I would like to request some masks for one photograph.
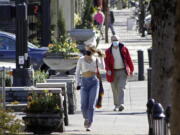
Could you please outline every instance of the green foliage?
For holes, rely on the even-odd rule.
[[[60,42],[65,42],[65,38],[62,38],[67,36],[66,28],[65,19],[66,18],[64,18],[62,9],[59,9],[59,13],[58,22],[58,30],[59,28],[58,32],[59,30],[60,40],[59,38]]]
[[[76,26],[76,28],[84,28],[86,29],[91,28],[89,29],[93,28],[93,16],[92,16],[95,11],[95,9],[93,5],[93,0],[87,0],[86,3],[85,7],[83,8],[85,9],[83,15],[82,19],[82,23],[81,24]]]
[[[3,79],[3,72],[0,72],[0,87],[2,87],[2,80],[6,80],[5,81],[5,86],[10,86],[8,87],[12,86],[12,71],[5,71],[5,78]]]
[[[35,83],[42,83],[46,82],[46,80],[48,77],[48,75],[43,71],[38,70],[36,71],[35,71],[33,80],[34,80]]]
[[[60,98],[58,94],[54,94],[48,91],[49,90],[44,90],[44,93],[42,93],[36,94],[38,93],[33,93],[33,94],[28,96],[28,105],[25,111],[27,113],[37,114],[38,113],[59,113],[63,110],[59,107],[61,106],[60,103]]]
[[[75,26],[77,26],[81,24],[82,22],[80,15],[75,13],[74,16],[74,20]]]
[[[29,32],[28,41],[32,43],[38,47],[40,46],[41,42],[41,29],[42,25],[40,16],[38,15],[39,16],[35,16],[29,17],[30,22],[29,23]]]
[[[79,48],[78,50],[77,47],[76,43],[71,40],[70,38],[66,38],[65,40],[64,38],[64,42],[59,42],[55,40],[54,40],[52,44],[49,44],[48,49],[49,47],[49,52],[52,53],[63,53],[65,55],[69,55],[69,53],[75,53],[79,52]]]
[[[0,135],[2,135],[6,134],[6,133],[11,135],[13,134],[17,134],[21,131],[22,127],[21,122],[22,124],[22,121],[18,119],[17,120],[15,115],[14,115],[9,111],[3,109],[1,104],[0,107]]]

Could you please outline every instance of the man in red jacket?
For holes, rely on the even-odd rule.
[[[124,90],[126,85],[127,77],[128,75],[132,75],[133,71],[134,71],[134,67],[128,50],[121,42],[120,44],[118,37],[115,35],[114,34],[111,38],[112,44],[106,51],[105,63],[106,75],[107,81],[111,83],[111,87],[113,92],[114,105],[115,105],[114,111],[116,111],[118,109],[120,111],[124,110]]]

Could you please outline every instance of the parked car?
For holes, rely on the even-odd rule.
[[[144,27],[148,34],[151,34],[152,33],[151,28],[151,15],[149,15],[145,17],[144,26]]]
[[[6,62],[15,63],[16,57],[16,36],[13,34],[5,32],[0,31],[0,62]],[[31,63],[32,64],[34,69],[36,70],[39,69],[47,71],[48,70],[48,66],[43,62],[43,58],[45,54],[48,50],[48,48],[44,47],[43,48],[39,48],[36,46],[29,42],[28,43],[28,53],[30,57]]]

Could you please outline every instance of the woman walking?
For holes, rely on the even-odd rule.
[[[97,77],[96,78],[97,66],[102,69],[104,69],[104,63],[103,59],[104,54],[100,51],[95,48],[95,46],[89,45],[85,47],[86,51],[85,50],[85,55],[79,58],[76,69],[76,82],[78,91],[80,88],[81,98],[81,110],[83,115],[84,121],[84,125],[86,129],[86,131],[90,131],[90,128],[92,124],[94,115],[94,112],[99,91],[99,81]],[[98,54],[98,57],[95,57],[95,54]],[[80,81],[80,72],[82,77]]]

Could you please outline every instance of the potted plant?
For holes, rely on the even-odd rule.
[[[71,70],[76,67],[77,62],[79,58],[79,49],[77,49],[76,43],[75,43],[69,38],[65,38],[63,41],[61,38],[61,41],[55,41],[55,40],[48,46],[49,50],[45,56],[43,60],[50,68],[51,69],[56,71],[65,72]],[[63,36],[62,38],[64,38]]]
[[[79,23],[77,24],[75,29],[73,29],[70,31],[70,35],[72,38],[73,39],[77,41],[84,41],[88,40],[93,37],[95,36],[96,32],[95,28],[94,30],[93,21],[93,15],[95,11],[95,9],[93,5],[93,1],[91,0],[87,0],[86,3],[84,10],[83,16],[79,22],[81,22],[79,25]]]
[[[60,96],[56,93],[52,93],[47,90],[44,91],[40,93],[33,93],[28,96],[28,104],[25,110],[26,115],[23,119],[25,123],[25,130],[28,131],[33,132],[37,134],[48,134],[54,131],[64,132],[63,131],[64,126],[63,121],[63,110],[61,104]]]

